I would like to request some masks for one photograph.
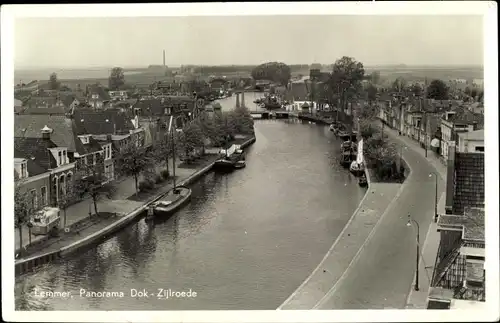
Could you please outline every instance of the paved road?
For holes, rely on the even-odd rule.
[[[367,309],[404,308],[409,293],[414,279],[416,256],[416,234],[415,227],[406,227],[409,212],[420,225],[421,245],[423,243],[434,213],[435,179],[428,175],[436,170],[422,155],[417,146],[409,145],[403,151],[405,159],[409,164],[412,171],[409,177],[405,182],[404,187],[396,202],[391,205],[386,215],[381,218],[378,227],[345,274],[332,288],[328,294],[314,307],[318,309]],[[444,190],[444,182],[439,177],[439,184],[438,197]],[[430,279],[425,273],[421,273],[420,280]],[[402,143],[397,136],[390,134],[397,142]]]

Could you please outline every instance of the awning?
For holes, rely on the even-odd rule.
[[[436,148],[440,146],[440,142],[439,139],[435,138],[434,137],[431,141],[430,145],[432,145],[430,146]]]

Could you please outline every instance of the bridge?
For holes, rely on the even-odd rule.
[[[298,113],[295,111],[290,111],[283,109],[276,109],[272,110],[262,109],[257,109],[255,110],[250,110],[250,113],[254,119],[269,119],[273,118],[278,119],[286,119],[292,117],[298,117]]]

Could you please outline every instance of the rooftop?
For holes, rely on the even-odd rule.
[[[481,130],[474,130],[476,131],[458,133],[458,135],[463,141],[463,139],[470,140],[475,140],[479,141],[484,140],[484,129],[479,129]]]
[[[485,241],[484,230],[485,225],[484,214],[484,209],[476,208],[466,208],[466,212],[462,215],[440,215],[438,222],[438,226],[443,229],[450,228],[461,229],[463,239],[469,241],[478,241],[483,242]]]
[[[453,214],[463,214],[466,206],[484,208],[485,200],[485,186],[484,153],[455,153],[455,174],[454,179],[455,185],[452,209]]]
[[[50,140],[39,138],[24,138],[14,137],[14,158],[23,158],[27,159],[27,169],[30,176],[38,175],[44,173],[49,169],[57,167],[57,164],[54,158],[48,149],[58,147],[55,143]]]
[[[67,147],[69,151],[77,152],[81,154],[85,152],[83,145],[76,135],[75,125],[73,120],[60,115],[44,115],[16,115],[14,121],[15,125],[14,130],[14,137],[31,138],[42,138],[42,133],[41,129],[47,126],[53,130],[50,140],[60,147]]]

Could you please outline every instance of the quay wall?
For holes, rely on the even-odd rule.
[[[25,259],[20,259],[15,262],[15,274],[20,275],[39,266],[70,255],[89,246],[109,238],[113,234],[135,221],[138,221],[141,217],[146,215],[147,209],[150,205],[163,197],[169,190],[164,190],[148,200],[142,205],[108,226],[73,243],[67,246],[62,247],[58,250],[36,255]],[[197,171],[185,179],[179,182],[179,185],[186,186],[194,183],[203,176],[212,170],[214,162]],[[241,148],[245,148],[256,142],[256,137],[253,136],[241,144]]]

